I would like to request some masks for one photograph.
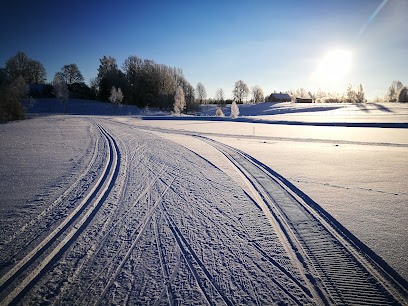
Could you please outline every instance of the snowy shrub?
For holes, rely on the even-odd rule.
[[[231,113],[230,117],[234,119],[238,117],[239,115],[239,110],[238,106],[234,100],[231,105]]]
[[[408,102],[408,88],[407,86],[403,86],[405,87],[402,87],[399,91],[397,95],[397,101],[400,102]]]
[[[225,117],[225,116],[222,110],[221,109],[217,109],[216,114],[217,117]]]
[[[174,103],[174,113],[179,116],[185,107],[186,106],[184,93],[182,88],[180,87],[178,87],[174,98],[175,102]]]

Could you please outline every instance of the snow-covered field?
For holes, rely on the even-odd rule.
[[[104,117],[87,115],[110,113],[107,105],[102,112],[98,106],[76,101],[86,109],[86,116],[58,115],[0,125],[1,150],[0,177],[1,228],[0,239],[0,297],[2,303],[103,304],[277,304],[368,303],[376,305],[390,302],[407,303],[407,284],[394,270],[407,280],[408,273],[406,225],[408,221],[408,128],[380,128],[381,123],[408,123],[408,106],[399,104],[375,105],[325,105],[280,103],[241,107],[241,114],[270,121],[294,121],[303,124],[292,125],[194,120],[147,120],[145,111],[132,110],[133,116]],[[380,123],[378,127],[312,126],[312,122],[341,122]],[[216,112],[210,107],[201,114]]]

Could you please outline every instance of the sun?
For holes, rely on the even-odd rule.
[[[342,49],[337,49],[329,52],[323,57],[318,66],[312,75],[312,79],[317,81],[328,82],[332,82],[337,81],[341,79],[349,72],[351,65],[352,56],[352,52],[348,50]]]

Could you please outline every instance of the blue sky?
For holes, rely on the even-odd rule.
[[[250,88],[259,84],[267,95],[275,90],[282,91],[303,87],[307,90],[315,91],[319,88],[330,91],[345,92],[348,83],[363,84],[369,98],[384,94],[393,80],[399,80],[408,85],[408,35],[407,0],[388,0],[374,18],[369,19],[384,0],[319,0],[299,1],[295,0],[279,1],[266,0],[204,1],[73,1],[38,1],[34,2],[4,1],[0,4],[0,22],[1,30],[0,66],[4,66],[6,60],[21,50],[30,57],[43,63],[47,71],[48,81],[52,81],[54,74],[65,64],[76,63],[87,81],[96,76],[100,58],[105,55],[115,57],[119,65],[131,54],[167,65],[181,68],[189,82],[194,86],[199,82],[203,82],[209,97],[213,97],[219,87],[230,97],[235,81],[242,79]],[[330,82],[316,81],[310,77],[324,56],[333,49],[346,49],[352,51],[352,62],[345,76]],[[369,20],[364,32],[359,36],[359,32]]]

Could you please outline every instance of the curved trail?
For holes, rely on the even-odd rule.
[[[223,154],[234,169],[238,171],[250,188],[246,192],[233,180],[205,158],[179,145],[136,128],[101,118],[93,122],[99,132],[101,155],[107,155],[91,187],[61,223],[8,271],[0,280],[1,305],[21,303],[40,303],[80,305],[121,304],[150,304],[161,305],[198,304],[217,305],[258,304],[322,305],[327,304],[408,304],[407,286],[365,250],[363,245],[329,215],[279,175],[241,151],[216,141],[200,136],[195,136]],[[79,189],[75,183],[68,190]],[[85,172],[77,181],[87,176]]]
[[[85,228],[103,202],[113,185],[117,175],[120,164],[119,159],[119,151],[115,141],[101,126],[97,125],[106,142],[108,148],[108,160],[98,180],[88,194],[68,217],[51,233],[42,241],[27,255],[21,260],[7,273],[0,279],[0,292],[4,290],[18,277],[27,270],[29,271],[28,275],[24,276],[22,281],[1,301],[1,305],[6,305],[14,302],[41,276],[45,269],[57,260],[58,256],[72,244],[75,239]],[[50,252],[49,248],[64,234],[66,235]],[[38,258],[47,256],[38,263],[34,263]],[[80,218],[82,214],[87,209],[88,209],[82,217]]]
[[[279,177],[273,175],[267,168],[244,153],[234,148],[210,139],[199,137],[204,141],[223,153],[245,176],[259,193],[278,222],[301,262],[309,273],[319,292],[321,297],[325,303],[344,304],[357,304],[363,301],[378,305],[399,303],[403,304],[407,301],[408,293],[403,284],[401,284],[378,263],[361,250],[356,243],[356,238],[348,236],[326,213],[316,211],[311,207],[282,181]]]

